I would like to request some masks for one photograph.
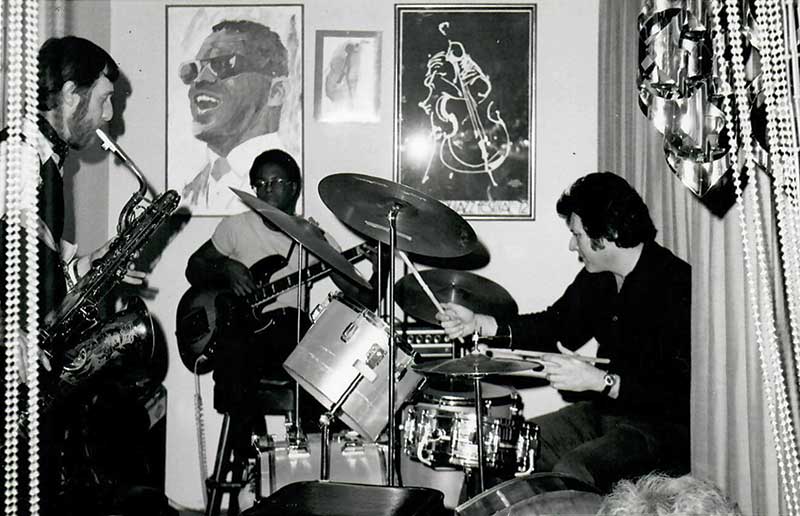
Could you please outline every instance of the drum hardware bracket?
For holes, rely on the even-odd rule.
[[[330,478],[330,443],[331,439],[330,432],[330,426],[336,416],[337,412],[345,401],[356,388],[364,376],[359,370],[359,373],[352,381],[329,411],[321,415],[319,421],[322,433],[321,440],[320,481],[328,481]]]

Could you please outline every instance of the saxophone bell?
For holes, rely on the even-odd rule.
[[[143,301],[137,297],[127,298],[128,305],[125,309],[117,313],[64,354],[64,363],[44,384],[41,392],[42,400],[42,411],[46,413],[71,396],[91,386],[91,380],[111,366],[135,357],[142,360],[152,358],[155,347],[155,343],[152,318]]]
[[[64,362],[59,382],[65,385],[75,385],[86,381],[111,364],[119,360],[136,355],[143,359],[152,358],[155,346],[154,331],[152,318],[144,302],[138,297],[127,298],[127,308],[114,314],[90,335],[64,354]]]

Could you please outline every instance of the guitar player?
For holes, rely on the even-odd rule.
[[[299,248],[292,239],[252,210],[224,218],[216,228],[211,238],[192,254],[188,261],[186,275],[193,289],[227,289],[231,295],[216,297],[216,329],[213,356],[214,382],[214,406],[217,411],[230,414],[232,421],[242,422],[242,426],[233,430],[244,438],[233,441],[246,444],[251,431],[258,430],[262,420],[257,388],[262,379],[280,382],[288,381],[292,390],[294,385],[281,365],[297,344],[297,297],[294,289],[284,292],[265,308],[255,321],[240,299],[256,291],[265,264],[270,281],[297,273],[297,255]],[[259,199],[288,214],[294,215],[301,186],[300,170],[295,160],[285,151],[274,149],[263,152],[255,158],[249,172],[251,184]],[[299,417],[304,431],[318,431],[318,421],[323,409],[311,396],[301,392]],[[372,294],[341,283],[348,281],[334,274],[333,281],[343,290],[356,296],[367,307]],[[304,312],[301,316],[303,334],[311,324]],[[325,239],[338,251],[340,246],[329,235],[324,234]],[[308,265],[313,265],[316,259],[310,255]],[[373,273],[372,285],[378,283]]]

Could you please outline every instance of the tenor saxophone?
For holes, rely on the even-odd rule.
[[[101,321],[101,302],[113,288],[119,284],[126,274],[129,265],[157,229],[176,209],[180,200],[179,194],[173,190],[168,190],[143,209],[138,216],[134,211],[144,201],[147,188],[141,173],[126,154],[107,137],[99,128],[97,133],[103,144],[103,148],[114,153],[135,174],[140,186],[123,208],[119,217],[116,237],[112,241],[105,255],[93,263],[89,272],[69,291],[60,305],[47,319],[45,328],[42,332],[41,347],[51,360],[61,358],[76,345],[86,340]]]

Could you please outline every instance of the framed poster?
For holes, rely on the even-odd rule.
[[[303,148],[302,73],[303,58],[302,5],[166,5],[166,68],[167,106],[166,129],[166,185],[182,194],[182,203],[195,215],[218,216],[241,212],[247,209],[229,189],[236,188],[250,192],[249,169],[255,157],[262,152],[274,148],[282,149],[292,155],[302,169]]]
[[[379,122],[378,114],[380,95],[381,32],[318,30],[316,34],[315,87],[315,118],[322,122]]]
[[[504,5],[421,5],[397,4],[395,16],[396,41],[395,147],[394,172],[396,181],[419,190],[441,201],[466,218],[528,220],[534,218],[535,118],[535,6],[522,4]]]

